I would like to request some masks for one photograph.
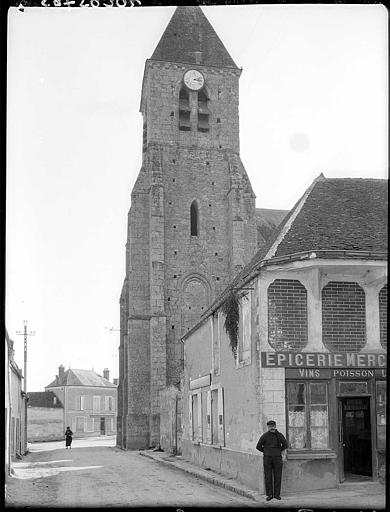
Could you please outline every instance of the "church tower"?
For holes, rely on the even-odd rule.
[[[179,384],[183,365],[183,352],[181,336],[199,320],[203,312],[256,251],[255,197],[239,155],[239,78],[241,73],[199,6],[179,6],[175,11],[151,58],[146,61],[143,80],[140,110],[143,117],[142,165],[131,195],[126,250],[126,273],[120,301],[121,312],[120,357],[118,400],[118,446],[128,449],[148,448],[159,444],[159,392],[166,386]]]

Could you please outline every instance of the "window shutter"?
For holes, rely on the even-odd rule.
[[[200,392],[199,391],[197,395],[198,397],[198,430],[197,437],[198,441],[202,442],[203,441],[202,422],[202,393]]]
[[[223,388],[218,388],[218,437],[219,443],[221,446],[225,446],[224,427],[224,401]]]
[[[191,440],[194,440],[194,429],[192,413],[193,405],[193,396],[195,395],[190,394],[189,397],[189,424],[191,429],[190,436]]]
[[[211,391],[209,390],[207,391],[206,400],[206,415],[207,413],[206,422],[207,420],[206,429],[206,443],[211,444],[212,440],[211,418]]]

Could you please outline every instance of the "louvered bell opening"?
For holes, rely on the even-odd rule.
[[[191,130],[190,117],[190,112],[180,110],[179,113],[179,130],[184,131],[189,131]]]
[[[208,132],[209,130],[209,115],[207,114],[200,114],[199,112],[198,119],[198,131],[203,132]]]

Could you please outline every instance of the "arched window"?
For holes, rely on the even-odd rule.
[[[182,87],[179,94],[179,130],[184,131],[191,131],[190,116],[190,110],[189,95],[187,90],[183,87]]]
[[[196,201],[191,202],[190,213],[190,228],[191,236],[198,236],[199,234],[199,217],[198,206]]]
[[[209,115],[208,102],[208,98],[205,92],[202,90],[198,92],[198,131],[205,132],[209,132]]]

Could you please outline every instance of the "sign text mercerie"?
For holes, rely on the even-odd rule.
[[[262,366],[275,368],[283,367],[328,368],[386,368],[386,354],[368,353],[313,353],[291,352],[262,352],[261,355]]]

